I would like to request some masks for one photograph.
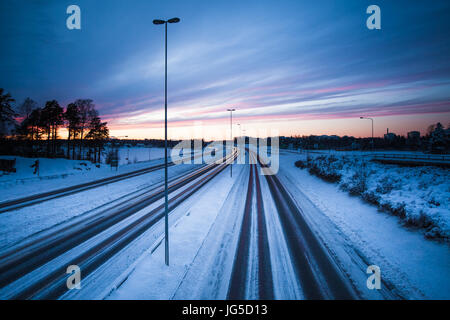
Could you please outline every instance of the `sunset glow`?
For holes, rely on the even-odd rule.
[[[365,27],[367,1],[350,1],[340,5],[327,1],[319,6],[303,1],[229,1],[210,6],[205,2],[186,3],[182,1],[170,1],[165,6],[155,1],[143,1],[130,8],[121,2],[112,2],[105,8],[90,1],[79,1],[85,12],[83,29],[75,32],[57,26],[64,23],[63,17],[55,13],[64,10],[65,4],[56,2],[43,8],[36,4],[27,4],[27,10],[7,10],[13,14],[2,18],[5,22],[0,34],[9,45],[0,53],[1,83],[20,101],[29,96],[42,104],[51,99],[56,99],[64,106],[78,98],[92,98],[102,118],[107,121],[112,136],[128,136],[134,138],[163,138],[164,76],[163,32],[149,23],[148,14],[155,16],[183,13],[182,22],[169,28],[169,137],[177,139],[201,136],[207,139],[219,139],[229,136],[227,107],[236,108],[234,135],[239,135],[243,127],[248,134],[261,135],[261,130],[276,130],[282,135],[336,134],[361,137],[370,135],[369,124],[359,120],[360,116],[375,117],[375,136],[381,136],[388,129],[400,135],[416,129],[424,133],[429,124],[441,122],[445,125],[450,121],[450,39],[445,33],[445,24],[448,17],[448,2],[438,1],[404,7],[401,2],[379,1],[383,8],[383,29],[374,31]],[[16,38],[23,38],[29,47],[34,48],[33,54],[23,48]],[[19,2],[8,2],[7,7],[19,6]],[[43,32],[49,29],[56,31],[44,36]],[[403,15],[396,16],[392,13],[400,9]]]

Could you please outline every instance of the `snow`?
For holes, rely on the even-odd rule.
[[[426,236],[430,238],[450,239],[450,171],[444,168],[428,166],[420,167],[409,167],[376,163],[360,157],[321,156],[323,157],[313,157],[309,163],[308,167],[312,167],[317,174],[337,181],[342,189],[359,196],[376,205],[380,208],[399,216],[407,225],[426,229]]]
[[[248,183],[249,165],[234,165],[232,179],[227,168],[170,213],[170,267],[164,265],[164,224],[162,219],[88,277],[82,280],[82,290],[70,290],[62,299],[225,299],[227,292],[239,235]],[[279,177],[301,210],[310,226],[321,240],[340,269],[345,272],[362,297],[366,299],[450,299],[450,249],[448,243],[428,240],[416,229],[406,228],[398,217],[379,211],[377,207],[349,194],[336,183],[329,183],[295,166],[295,161],[306,158],[304,153],[281,151]],[[0,214],[0,252],[17,244],[25,242],[86,217],[105,212],[119,202],[131,200],[138,193],[162,184],[163,171],[159,170],[96,188],[94,192],[87,191],[16,210]],[[383,200],[390,203],[404,203],[408,214],[414,216],[426,209],[429,215],[442,230],[448,232],[449,206],[449,172],[435,167],[409,168],[367,162],[369,191],[377,192],[378,187],[392,184],[395,188],[382,194]],[[148,148],[130,148],[129,160],[122,161],[117,172],[104,165],[98,168],[89,163],[85,166],[78,161],[61,159],[42,159],[41,177],[34,177],[29,166],[35,160],[17,157],[18,173],[0,176],[1,201],[33,193],[38,193],[147,167],[162,162],[154,158],[148,163]],[[260,176],[271,256],[275,294],[276,299],[303,299],[301,286],[295,277],[278,215],[265,178]],[[78,255],[127,224],[137,219],[163,203],[161,199],[45,265],[18,281],[23,284],[69,262]],[[381,268],[382,290],[369,290],[366,286],[366,267],[373,264]],[[342,168],[342,182],[352,179],[358,155],[347,152],[345,156],[356,155]],[[169,168],[169,176],[174,177],[194,169],[194,165],[178,165]],[[257,269],[250,266],[251,273],[248,297],[255,298]],[[0,290],[0,296],[7,296],[11,293],[8,288]],[[255,257],[255,240],[251,240],[251,255]],[[128,156],[128,147],[120,151],[121,157]],[[193,184],[188,184],[174,194],[189,189]]]
[[[223,216],[222,208],[233,184],[228,183],[230,179],[226,169],[200,194],[196,198],[186,215],[170,228],[170,267],[164,265],[164,241],[159,241],[157,247],[148,252],[120,287],[109,295],[107,299],[171,299],[175,297],[182,299],[196,298],[195,287],[189,287],[189,294],[180,296],[178,291],[185,291],[184,281],[187,273],[194,276],[196,281],[213,283],[211,277],[200,278],[189,272],[192,265],[200,263],[209,264],[204,259],[199,259],[200,251],[213,226],[217,227],[216,220],[219,214]],[[239,176],[241,170],[235,168],[234,176]],[[227,289],[221,290],[222,296],[217,297],[223,299]],[[207,250],[210,256],[214,256],[214,251]],[[227,224],[218,226],[224,231]],[[187,281],[192,284],[193,278]],[[208,289],[202,286],[201,291]]]
[[[89,161],[79,160],[70,160],[62,158],[51,159],[49,158],[27,158],[15,156],[0,156],[0,159],[16,159],[16,173],[8,173],[0,172],[0,185],[1,195],[0,202],[42,192],[55,190],[61,188],[96,180],[144,168],[161,163],[161,159],[164,155],[164,148],[151,148],[151,161],[148,161],[148,153],[150,148],[142,148],[140,147],[130,148],[119,148],[119,166],[117,170],[105,164],[100,164],[99,167]],[[33,174],[34,169],[30,166],[38,159],[40,163],[40,176]],[[126,159],[128,149],[130,150],[130,159],[138,159],[139,162],[130,161],[130,165]]]
[[[301,289],[301,285],[296,277],[290,256],[286,241],[276,207],[271,195],[267,181],[263,176],[260,176],[261,190],[264,201],[264,209],[266,217],[267,229],[271,259],[271,264],[273,276],[274,288],[274,295],[276,299],[290,300],[297,299],[303,299],[304,297]]]
[[[124,201],[135,196],[138,191],[140,193],[146,190],[150,190],[162,183],[164,174],[163,170],[158,170],[117,182],[52,200],[28,207],[6,212],[0,214],[0,224],[1,228],[0,239],[0,251],[14,244],[29,238],[34,235],[40,234],[48,229],[66,222],[70,222],[74,219],[96,214],[116,205],[120,201]],[[185,165],[181,166],[168,167],[170,179],[185,173],[193,168],[193,165]]]
[[[301,159],[301,155],[290,153],[282,153],[280,157],[283,164],[279,174],[291,194],[300,206],[314,228],[344,268],[353,279],[357,288],[368,298],[378,299],[377,292],[366,289],[365,282],[368,276],[364,274],[366,266],[373,264],[378,265],[381,269],[382,277],[387,283],[391,283],[399,290],[402,297],[410,299],[450,299],[450,252],[448,244],[424,239],[421,233],[406,228],[400,224],[398,218],[378,211],[376,207],[364,202],[359,198],[349,196],[347,192],[341,191],[336,184],[328,183],[294,166],[295,161]],[[355,266],[355,261],[361,260],[361,255],[365,258],[360,267]]]
[[[119,148],[119,165],[131,164],[133,163],[149,161],[157,159],[160,159],[164,157],[164,148],[144,147],[134,146],[136,147],[123,147]],[[170,157],[170,151],[172,150],[168,149],[168,156]]]

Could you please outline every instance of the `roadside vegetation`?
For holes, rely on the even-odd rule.
[[[432,167],[404,167],[393,165],[385,165],[369,161],[360,157],[348,156],[321,155],[316,157],[307,157],[306,161],[300,160],[295,163],[297,167],[307,170],[311,174],[317,176],[325,181],[338,184],[341,189],[354,196],[358,196],[366,202],[376,206],[381,211],[387,212],[400,218],[404,225],[424,230],[425,238],[442,240],[448,242],[450,238],[450,171],[444,168]]]

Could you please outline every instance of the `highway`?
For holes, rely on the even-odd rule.
[[[276,206],[277,216],[283,228],[284,237],[295,274],[305,298],[314,300],[329,299],[336,299],[349,300],[358,298],[358,294],[343,272],[338,268],[325,247],[316,236],[303,217],[303,213],[293,200],[286,189],[275,174],[264,175],[269,187],[271,197]],[[236,250],[227,298],[244,300],[251,296],[252,281],[257,283],[256,299],[274,299],[275,295],[267,229],[268,228],[264,202],[262,195],[259,168],[266,167],[265,163],[253,152],[247,149],[251,157],[257,158],[258,164],[251,164],[249,176],[248,188],[238,243]],[[254,237],[255,249],[251,251],[250,244]],[[252,223],[257,225],[252,229]]]
[[[261,168],[269,169],[265,163],[254,151],[246,150],[252,161],[248,166],[248,175],[246,179],[245,205],[236,213],[242,220],[239,229],[232,234],[237,239],[229,255],[232,262],[225,298],[234,300],[257,299],[267,300],[280,298],[280,273],[287,277],[283,280],[294,279],[304,299],[358,299],[359,295],[350,280],[339,266],[305,219],[302,211],[276,175],[261,175]],[[164,190],[162,184],[154,186],[147,186],[125,198],[116,200],[109,206],[53,229],[29,241],[12,246],[0,255],[0,299],[60,299],[67,291],[67,265],[78,265],[86,278],[141,236],[164,217]],[[171,212],[187,199],[197,193],[225,169],[237,156],[237,150],[215,163],[200,166],[169,180],[169,211]],[[3,209],[14,210],[16,205],[31,206],[36,202],[51,201],[51,197],[59,197],[78,192],[91,192],[98,186],[131,178],[162,167],[155,166],[126,174],[31,197],[15,200],[3,205]],[[274,236],[287,248],[286,252],[277,252],[279,247],[273,245]],[[291,267],[286,269],[276,260],[283,255]],[[276,234],[273,224],[275,220],[281,226],[282,234]]]
[[[55,263],[51,272],[20,285],[15,285],[16,281],[38,269],[42,266],[51,262],[59,256],[132,216],[143,209],[163,198],[164,194],[164,187],[158,187],[151,191],[145,190],[136,194],[133,199],[128,199],[114,206],[114,210],[108,209],[64,227],[24,245],[15,247],[3,253],[0,257],[0,297],[10,299],[56,299],[67,290],[65,269],[67,264],[59,266]],[[77,256],[70,258],[83,269],[84,276],[89,274],[162,218],[164,214],[164,204],[159,204],[155,209],[118,228],[105,239],[94,245]],[[190,196],[196,192],[225,168],[230,160],[229,155],[223,163],[203,166],[196,170],[170,182],[169,187],[170,198],[169,203],[170,212]]]

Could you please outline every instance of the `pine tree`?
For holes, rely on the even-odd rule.
[[[89,126],[90,130],[86,137],[88,139],[92,139],[94,143],[94,162],[100,162],[101,158],[101,151],[103,148],[103,144],[105,140],[109,137],[109,130],[107,127],[107,122],[101,122],[100,117],[96,116],[91,119]]]
[[[6,93],[3,88],[0,88],[0,135],[6,134],[7,130],[7,126],[10,124],[14,124],[15,122],[15,118],[17,115],[12,106],[11,103],[15,102],[16,101],[12,98],[10,93]]]
[[[78,107],[76,103],[70,103],[67,107],[63,117],[65,118],[68,130],[67,149],[67,158],[71,159],[70,158],[70,151],[71,147],[70,142],[72,136],[72,158],[75,159],[75,140],[80,129],[80,116]]]
[[[45,106],[41,112],[41,120],[45,127],[47,138],[47,154],[53,153],[54,154],[56,150],[55,145],[57,137],[57,131],[59,127],[63,124],[63,110],[60,106],[56,100],[47,101]]]

